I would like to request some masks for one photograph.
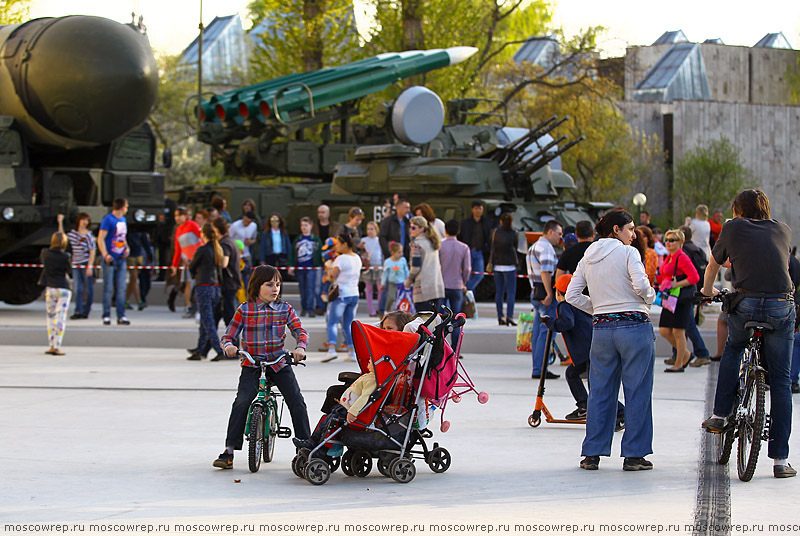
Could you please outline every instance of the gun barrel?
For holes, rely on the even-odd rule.
[[[541,159],[542,155],[545,155],[553,147],[566,140],[567,136],[565,135],[561,137],[553,140],[544,147],[542,148],[536,153],[523,161],[519,162],[514,166],[507,171],[509,172],[514,172],[520,169],[527,167]]]
[[[571,141],[564,146],[560,148],[555,152],[538,161],[535,162],[522,173],[525,175],[531,175],[539,169],[543,167],[572,148],[572,147],[585,140],[585,136],[583,134],[578,138]]]

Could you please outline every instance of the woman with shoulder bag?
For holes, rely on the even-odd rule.
[[[699,275],[689,257],[682,249],[685,238],[683,232],[678,229],[672,229],[665,233],[665,245],[669,254],[660,268],[658,277],[659,289],[665,296],[673,289],[680,289],[677,297],[678,302],[674,312],[663,306],[659,324],[660,333],[676,350],[676,359],[672,367],[666,368],[664,372],[683,372],[694,357],[687,349],[685,329],[689,322],[692,312],[692,301],[696,284],[699,280]],[[663,304],[667,299],[662,299]]]
[[[195,361],[205,359],[208,347],[213,347],[217,353],[211,361],[218,361],[225,358],[217,331],[217,323],[214,318],[214,312],[217,308],[221,300],[221,292],[220,285],[222,278],[222,269],[227,268],[229,257],[225,256],[214,226],[210,223],[205,223],[202,228],[202,246],[197,249],[189,266],[190,273],[194,280],[194,291],[200,318],[200,322],[197,346],[187,359]]]
[[[72,294],[67,275],[72,268],[70,256],[66,251],[68,241],[66,235],[61,232],[56,232],[51,237],[50,248],[42,251],[41,259],[44,266],[40,281],[46,288],[47,333],[50,347],[45,354],[61,356],[65,355],[61,348],[70,300]]]
[[[516,323],[513,318],[515,302],[517,271],[517,256],[516,251],[518,239],[518,233],[512,229],[513,219],[511,213],[505,213],[500,218],[500,227],[493,229],[491,241],[490,264],[493,268],[495,287],[495,300],[499,325],[515,326]],[[504,293],[506,297],[507,309],[505,317],[503,315],[503,309]]]
[[[413,298],[414,306],[417,312],[428,311],[436,311],[444,303],[445,291],[438,251],[441,243],[438,235],[423,216],[415,216],[410,220],[409,231],[411,238],[411,258],[409,276],[404,285],[407,288],[413,288]]]

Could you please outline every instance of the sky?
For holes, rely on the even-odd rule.
[[[795,49],[800,49],[800,0],[763,0],[756,2],[749,0],[637,0],[552,0],[555,24],[563,28],[568,36],[590,26],[604,26],[607,30],[598,43],[605,56],[622,56],[627,45],[649,45],[663,33],[670,30],[683,30],[689,40],[701,42],[709,38],[721,38],[726,45],[752,46],[767,33],[782,32]],[[122,22],[129,22],[131,11],[144,15],[144,20],[152,46],[157,52],[178,54],[197,36],[201,0],[32,0],[31,17],[84,14],[101,16]],[[202,0],[203,20],[206,25],[216,16],[224,16],[238,12],[246,24],[248,0]]]

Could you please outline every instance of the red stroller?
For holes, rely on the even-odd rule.
[[[315,485],[324,484],[338,467],[348,476],[366,477],[371,471],[374,458],[381,474],[401,483],[411,482],[416,474],[414,459],[423,459],[435,473],[445,472],[451,464],[451,453],[434,442],[431,449],[425,441],[434,435],[429,429],[416,426],[420,401],[425,404],[422,394],[426,386],[441,380],[439,375],[428,370],[441,364],[442,356],[438,355],[447,334],[465,322],[463,314],[455,318],[449,310],[445,310],[440,323],[432,330],[428,328],[437,315],[433,315],[416,333],[387,331],[356,321],[352,323],[353,340],[360,369],[365,374],[368,370],[367,363],[371,360],[375,373],[377,387],[354,422],[348,424],[344,419],[324,417],[318,426],[326,426],[322,434],[322,440],[312,449],[300,449],[292,462],[293,473]],[[344,372],[338,375],[343,384],[332,386],[322,410],[328,414],[344,391],[361,374]],[[335,455],[344,449],[343,455]]]

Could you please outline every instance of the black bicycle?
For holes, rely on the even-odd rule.
[[[292,358],[292,354],[284,350],[270,354],[265,358],[254,359],[249,353],[243,350],[239,350],[237,355],[253,364],[261,367],[258,394],[250,406],[245,431],[245,435],[248,441],[248,460],[250,472],[257,472],[260,467],[261,461],[270,462],[273,456],[276,437],[287,438],[291,436],[291,430],[286,427],[281,427],[280,423],[283,411],[283,399],[278,409],[278,399],[281,395],[270,380],[266,373],[268,367],[276,364],[285,358],[290,365],[306,365],[301,362],[295,362]]]
[[[769,417],[765,411],[766,387],[766,370],[763,366],[764,333],[773,331],[773,326],[765,321],[750,321],[745,324],[745,328],[752,331],[740,365],[737,393],[737,405],[734,413],[728,420],[723,430],[718,433],[718,463],[724,465],[729,461],[734,439],[738,437],[737,460],[737,470],[739,479],[746,482],[751,480],[755,472],[762,441],[767,441],[769,436]],[[733,293],[723,292],[711,298],[704,296],[699,300],[705,302],[722,302],[731,298]]]

